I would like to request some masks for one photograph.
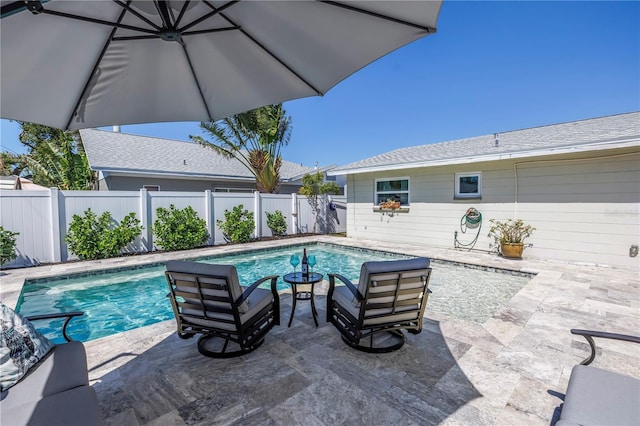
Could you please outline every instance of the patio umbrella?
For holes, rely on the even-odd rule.
[[[147,0],[39,1],[1,1],[0,41],[1,93],[1,117],[38,123],[62,129],[74,129],[124,124],[171,121],[213,121],[261,106],[309,96],[321,95],[354,72],[395,49],[434,32],[442,1],[175,1]]]

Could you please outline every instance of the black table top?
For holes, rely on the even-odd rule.
[[[309,274],[308,278],[304,279],[301,272],[297,272],[295,273],[291,273],[283,276],[283,280],[288,283],[295,284],[311,284],[319,282],[323,279],[323,275],[315,272]]]

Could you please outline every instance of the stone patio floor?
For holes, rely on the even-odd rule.
[[[569,334],[572,327],[640,335],[640,280],[638,271],[594,265],[580,265],[532,259],[510,260],[490,254],[323,236],[207,248],[176,253],[161,253],[98,261],[79,262],[3,271],[1,294],[4,303],[15,307],[24,279],[197,256],[241,251],[246,249],[320,241],[536,273],[535,277],[487,322],[480,324],[432,313],[427,305],[423,333],[408,336],[404,348],[391,354],[367,354],[353,350],[342,342],[336,329],[325,321],[325,282],[316,299],[321,326],[315,328],[308,303],[299,303],[291,329],[286,326],[291,306],[291,293],[281,293],[281,325],[274,328],[258,350],[238,358],[224,360],[208,359],[197,352],[195,339],[180,340],[175,333],[175,321],[168,321],[85,343],[88,355],[90,381],[98,393],[106,425],[217,425],[221,424],[276,425],[374,425],[400,424],[407,425],[547,425],[553,422],[554,410],[559,406],[572,368],[590,353],[584,338]],[[602,340],[596,342],[601,350],[593,365],[640,377],[640,345]]]

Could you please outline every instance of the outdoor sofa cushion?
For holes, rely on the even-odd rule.
[[[9,307],[0,302],[0,309],[2,313],[0,328],[0,391],[4,391],[10,388],[23,378],[30,368],[43,358],[55,345],[34,328],[33,324]]]
[[[573,368],[562,409],[560,419],[555,426],[600,425],[640,425],[640,380],[614,372],[595,367],[584,365],[578,365]]]
[[[52,345],[44,357],[29,367],[25,374],[12,386],[4,386],[0,394],[0,424],[14,426],[28,425],[33,426],[43,425],[50,426],[89,426],[102,424],[101,412],[95,391],[89,384],[86,352],[83,343],[71,341],[63,344]],[[3,305],[3,313],[2,334],[11,337],[22,336],[26,328],[41,336],[35,329],[30,321],[20,316],[11,309]],[[73,312],[72,317],[82,313]],[[32,341],[26,344],[33,348]],[[10,320],[5,321],[5,315]],[[67,336],[63,328],[63,335]],[[5,346],[6,339],[2,342]]]

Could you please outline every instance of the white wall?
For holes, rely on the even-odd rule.
[[[483,226],[475,249],[490,250],[491,239],[487,236],[491,218],[500,219],[519,218],[537,228],[533,235],[526,241],[534,246],[525,250],[524,257],[530,257],[636,268],[640,267],[640,257],[629,257],[630,246],[640,244],[640,153],[636,148],[581,156],[549,156],[530,162],[507,160],[483,163],[404,170],[397,172],[368,173],[349,176],[347,231],[349,237],[396,241],[453,248],[455,231],[460,231],[460,220],[469,207],[476,207],[483,214]],[[373,211],[374,179],[410,176],[410,212],[389,215]],[[482,200],[457,200],[453,199],[455,172],[482,172]],[[477,232],[470,228],[466,234],[459,234],[458,239],[463,242],[470,242]]]
[[[257,237],[270,237],[271,232],[267,225],[265,212],[282,211],[288,222],[287,234],[310,232],[313,228],[313,215],[306,198],[295,194],[225,193],[202,192],[136,191],[62,191],[51,189],[44,191],[24,191],[0,190],[0,224],[6,229],[20,234],[16,237],[18,258],[3,266],[10,267],[35,265],[43,263],[54,263],[77,258],[68,251],[64,238],[74,215],[81,215],[89,208],[98,215],[108,211],[116,222],[120,222],[127,214],[134,212],[144,228],[141,234],[125,251],[134,252],[144,252],[159,249],[153,244],[152,225],[157,217],[157,208],[162,207],[168,208],[171,204],[180,209],[190,206],[206,221],[211,238],[209,244],[225,244],[224,236],[216,224],[216,220],[224,220],[224,212],[240,204],[248,211],[254,213]],[[341,215],[329,210],[326,199],[322,197],[318,233],[346,232],[346,222]],[[334,197],[337,203],[346,204],[346,196]]]

